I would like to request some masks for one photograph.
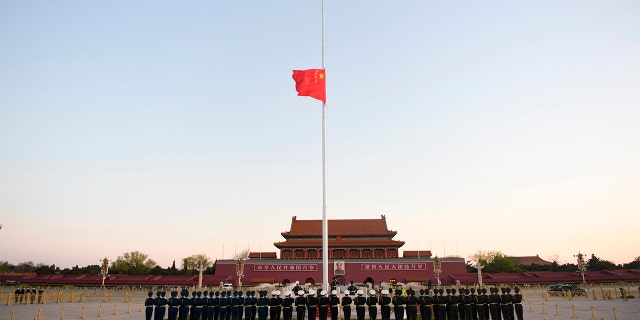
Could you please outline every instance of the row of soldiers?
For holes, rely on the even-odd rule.
[[[511,294],[511,288],[502,288],[502,295],[497,288],[490,288],[491,295],[487,295],[487,289],[469,289],[428,289],[420,290],[420,295],[416,297],[416,292],[412,289],[407,290],[405,295],[402,290],[395,290],[391,296],[389,290],[382,290],[379,295],[375,290],[369,290],[366,296],[363,290],[356,290],[356,295],[348,290],[344,290],[344,295],[339,298],[337,289],[327,293],[324,289],[316,296],[317,292],[312,289],[306,292],[302,290],[285,292],[283,298],[279,290],[271,291],[271,298],[267,298],[267,291],[214,291],[191,291],[191,298],[188,291],[182,290],[180,298],[177,291],[171,291],[171,298],[166,298],[166,292],[157,292],[155,299],[150,291],[145,303],[145,320],[163,320],[166,313],[169,320],[253,320],[281,320],[293,320],[293,311],[296,311],[296,320],[315,320],[317,315],[320,320],[338,320],[339,315],[346,320],[351,320],[353,305],[357,320],[364,320],[368,313],[368,320],[377,320],[379,306],[381,320],[390,320],[392,309],[396,320],[415,320],[419,311],[422,319],[447,320],[515,320],[515,314],[518,320],[523,320],[522,297],[518,288],[514,289],[515,294]]]

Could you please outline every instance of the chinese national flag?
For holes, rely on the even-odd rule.
[[[326,76],[325,69],[310,69],[306,70],[293,70],[293,74],[292,77],[296,83],[296,89],[298,93],[298,96],[309,96],[326,103]]]

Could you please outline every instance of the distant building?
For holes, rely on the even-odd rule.
[[[544,260],[537,255],[533,256],[526,256],[514,257],[510,257],[514,262],[517,266],[541,265],[551,265],[554,263]]]
[[[327,221],[328,235],[329,280],[342,284],[352,281],[360,283],[401,282],[426,282],[430,280],[436,283],[431,252],[427,250],[405,251],[400,259],[399,250],[406,242],[393,239],[398,232],[388,229],[386,218],[383,214],[379,219],[340,219]],[[242,284],[276,283],[288,284],[297,281],[301,283],[322,283],[322,220],[301,220],[294,216],[291,221],[290,231],[280,233],[285,240],[273,244],[280,250],[280,260],[276,257],[274,252],[251,252],[244,264],[243,276],[241,280]],[[454,280],[445,275],[457,273],[467,273],[464,258],[441,258],[441,279],[444,284]],[[238,283],[237,260],[217,260],[216,265],[216,277],[223,278],[225,282]]]

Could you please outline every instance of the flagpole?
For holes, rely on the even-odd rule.
[[[328,284],[328,233],[327,210],[327,175],[326,152],[326,113],[327,109],[326,102],[323,102],[322,115],[322,152],[323,192],[322,237],[323,281],[322,287],[325,291],[329,289]],[[322,68],[326,70],[326,61],[325,54],[326,56],[325,35],[325,1],[322,0]]]

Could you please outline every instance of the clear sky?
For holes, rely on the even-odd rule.
[[[289,230],[292,215],[302,219],[322,219],[321,101],[296,96],[291,70],[322,67],[321,1],[77,1],[0,1],[0,225],[0,260],[16,264],[27,261],[68,267],[98,264],[100,259],[140,250],[165,268],[187,256],[204,253],[213,259],[230,258],[244,249],[278,251],[272,244],[283,239],[279,233]],[[328,218],[387,218],[388,225],[406,245],[401,250],[432,250],[433,254],[468,256],[480,250],[558,258],[561,263],[574,262],[578,252],[623,264],[639,256],[640,198],[640,1],[338,1],[326,0]]]

